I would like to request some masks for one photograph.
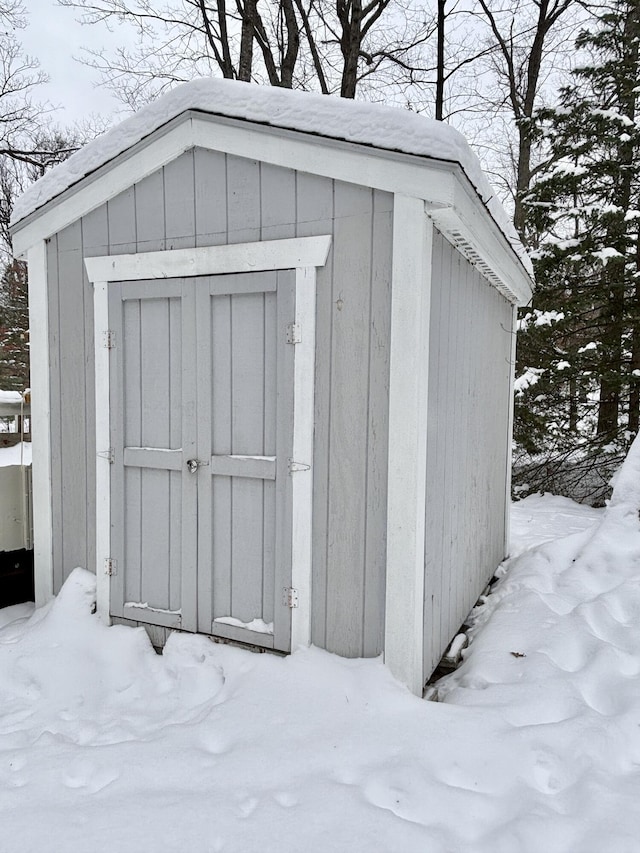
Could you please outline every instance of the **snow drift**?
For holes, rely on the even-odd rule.
[[[613,499],[600,524],[527,550],[503,566],[495,592],[476,610],[471,642],[461,669],[438,685],[440,703],[420,701],[395,682],[379,660],[344,660],[311,647],[284,658],[213,644],[201,637],[172,634],[162,657],[155,655],[143,630],[102,626],[93,613],[94,576],[74,570],[55,602],[32,614],[23,606],[0,613],[0,849],[25,853],[163,851],[297,853],[330,850],[364,853],[610,853],[637,853],[640,830],[640,593],[639,448],[635,446],[618,478]],[[559,520],[577,530],[579,509],[563,503]],[[534,516],[537,502],[523,503]]]

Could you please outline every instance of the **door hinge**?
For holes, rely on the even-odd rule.
[[[289,344],[299,344],[302,340],[301,329],[301,325],[297,323],[291,323],[287,325],[286,334],[286,342]]]
[[[283,605],[289,608],[298,608],[298,591],[293,588],[284,588],[282,601]]]
[[[288,461],[288,468],[289,474],[305,471],[309,471],[311,467],[310,465],[304,463],[300,463],[290,459]]]
[[[102,451],[97,452],[97,456],[100,458],[106,459],[110,464],[114,464],[115,459],[115,455],[114,448],[109,448],[108,450]]]
[[[105,559],[104,564],[104,568],[105,574],[111,577],[117,575],[117,561],[111,557]]]
[[[116,338],[115,331],[111,330],[107,330],[103,332],[103,346],[109,350],[115,348],[116,344]]]

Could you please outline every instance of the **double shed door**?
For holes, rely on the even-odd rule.
[[[294,347],[287,342],[287,330],[295,309],[295,274],[294,270],[113,283],[109,290],[109,321],[115,337],[110,376],[111,445],[114,451],[111,481],[111,551],[116,571],[111,580],[111,614],[152,624],[227,637],[282,650],[291,648],[291,612],[282,593],[291,586],[291,542],[292,496],[290,468],[293,437]]]

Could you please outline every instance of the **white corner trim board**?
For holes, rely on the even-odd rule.
[[[517,306],[513,305],[511,336],[511,345],[509,379],[509,409],[507,433],[507,442],[505,492],[505,529],[504,556],[509,557],[511,535],[511,499],[512,477],[512,452],[515,406],[515,397],[514,388],[516,361],[517,329],[518,313]]]
[[[49,345],[48,305],[47,292],[47,258],[46,243],[43,239],[30,249],[27,256],[29,273],[28,280],[29,299],[31,412],[32,430],[32,479],[33,501],[35,602],[38,608],[53,597],[53,530],[51,464]]]
[[[109,284],[119,281],[159,279],[159,286],[165,278],[285,269],[294,269],[296,293],[295,322],[305,330],[294,351],[293,459],[301,464],[292,479],[292,584],[298,593],[298,606],[291,609],[291,649],[311,643],[312,524],[314,405],[316,268],[325,265],[331,243],[330,235],[320,236],[127,255],[86,258],[84,262],[89,280],[94,286],[96,401],[96,446],[98,450],[96,477],[96,546],[97,612],[106,625],[110,622],[110,576],[104,565],[111,549],[111,482],[109,453],[103,452],[110,446],[110,349],[104,346],[104,334],[109,326],[108,302]]]
[[[429,359],[429,315],[430,309],[433,223],[426,217],[422,199],[396,195],[394,199],[389,409],[388,489],[387,500],[387,568],[384,659],[394,675],[420,697],[424,684],[423,660],[424,626],[424,572],[428,381]]]

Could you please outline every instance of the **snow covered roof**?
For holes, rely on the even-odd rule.
[[[183,84],[144,108],[83,148],[31,186],[15,203],[11,223],[13,227],[51,200],[185,111],[196,110],[218,115],[370,146],[380,149],[431,158],[460,165],[529,273],[531,269],[530,262],[507,215],[486,178],[478,160],[462,135],[448,125],[411,112],[380,105],[273,87],[265,87],[234,81],[206,78]]]

